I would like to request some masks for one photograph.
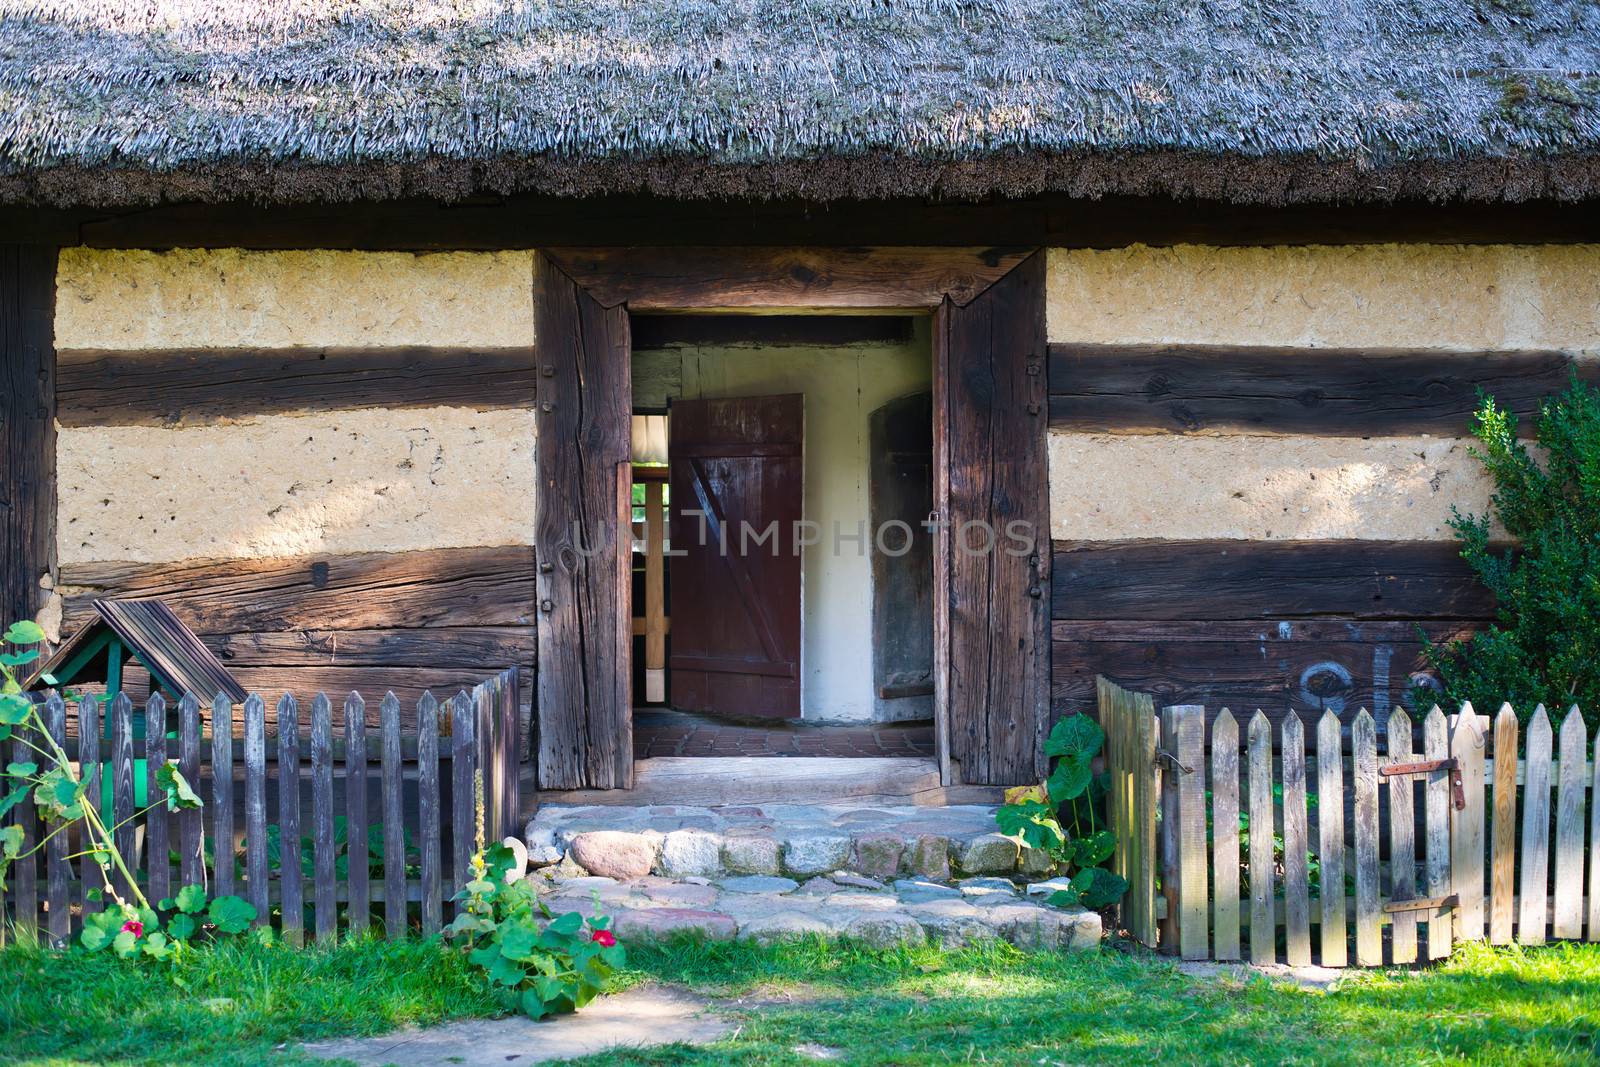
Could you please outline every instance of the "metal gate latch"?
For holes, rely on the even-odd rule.
[[[1464,810],[1466,803],[1462,778],[1459,763],[1455,757],[1393,764],[1378,768],[1378,773],[1381,778],[1422,775],[1441,770],[1449,770],[1453,797],[1453,807],[1458,811]]]

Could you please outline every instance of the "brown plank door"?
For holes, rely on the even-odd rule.
[[[633,772],[631,700],[631,614],[629,602],[631,455],[631,376],[629,319],[625,308],[606,308],[542,256],[535,256],[534,307],[540,369],[536,454],[536,595],[538,599],[537,744],[539,786],[548,789],[631,788]]]
[[[801,564],[796,542],[797,524],[802,518],[804,396],[790,395],[674,402],[670,413],[670,589],[672,622],[668,701],[679,709],[739,717],[798,718],[800,714]]]
[[[935,550],[934,663],[942,774],[947,781],[992,785],[1035,783],[1046,767],[1041,750],[1049,707],[1049,527],[1043,254],[1034,254],[964,307],[947,299],[936,313],[934,336],[935,430],[935,504],[940,524]]]

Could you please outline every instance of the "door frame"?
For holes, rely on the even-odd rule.
[[[556,247],[537,250],[535,272],[556,271],[568,278],[581,296],[603,309],[659,313],[740,313],[929,314],[935,318],[934,384],[935,500],[946,499],[949,454],[944,426],[950,380],[943,367],[965,354],[950,349],[949,331],[943,329],[952,308],[964,308],[1029,259],[1045,253],[1033,247],[725,247],[665,246],[661,247]],[[935,745],[942,783],[960,785],[960,771],[950,757],[948,690],[950,663],[941,624],[947,610],[935,610]],[[549,784],[557,788],[631,786],[629,775]],[[542,348],[549,330],[571,329],[563,323],[543,321],[535,294],[535,344]],[[625,573],[632,541],[616,530],[617,572]],[[615,666],[620,692],[629,692],[632,663],[624,656]],[[949,575],[943,572],[935,576],[937,604],[949,604]],[[949,560],[949,532],[941,527],[935,549],[936,562]],[[536,508],[543,515],[551,483],[542,477],[537,480]],[[545,662],[542,656],[538,670],[574,670],[569,656]],[[1033,310],[1042,326],[1045,304],[1041,285]],[[626,742],[631,746],[631,704],[628,700]],[[568,679],[555,678],[554,689],[564,689]],[[541,419],[550,413],[550,405],[540,402]],[[1046,419],[1038,419],[1037,433],[1045,434]],[[626,382],[631,369],[619,368]]]

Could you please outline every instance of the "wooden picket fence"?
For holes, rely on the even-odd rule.
[[[1186,958],[1372,967],[1446,958],[1458,940],[1537,945],[1551,938],[1600,941],[1600,760],[1590,760],[1588,731],[1577,707],[1566,712],[1556,736],[1545,708],[1537,707],[1524,732],[1509,705],[1491,721],[1465,704],[1457,716],[1432,708],[1417,728],[1403,708],[1389,714],[1380,755],[1378,722],[1363,708],[1347,725],[1329,711],[1316,722],[1310,766],[1305,723],[1292,710],[1276,728],[1258,710],[1243,727],[1226,708],[1209,723],[1204,706],[1163,707],[1158,718],[1131,693],[1106,682],[1101,689],[1101,717],[1108,733],[1106,760],[1113,784],[1111,820],[1118,839],[1117,868],[1132,884],[1122,919],[1136,939]]]
[[[529,745],[519,736],[518,671],[512,668],[442,702],[426,692],[417,703],[415,725],[402,725],[401,705],[391,692],[378,703],[376,738],[368,735],[367,702],[355,692],[343,701],[343,737],[335,739],[333,703],[322,693],[305,705],[286,693],[269,717],[265,700],[253,694],[237,709],[221,694],[207,705],[188,694],[171,709],[160,693],[150,695],[141,715],[124,693],[108,704],[91,696],[71,705],[52,693],[43,700],[45,726],[65,751],[75,754],[91,800],[99,802],[119,848],[152,903],[189,884],[203,885],[211,895],[239,894],[256,906],[258,926],[274,921],[287,941],[301,943],[308,925],[320,941],[379,926],[391,937],[440,931],[455,890],[466,881],[481,807],[487,841],[515,832],[520,803],[519,772]],[[0,939],[9,925],[62,945],[80,929],[83,915],[102,909],[103,876],[86,855],[75,831],[51,836],[42,855],[13,862],[0,908]],[[167,760],[174,760],[203,801],[204,809],[167,812],[155,775]],[[39,841],[40,822],[30,802],[12,809],[29,845]],[[22,735],[12,739],[13,760],[35,760]]]

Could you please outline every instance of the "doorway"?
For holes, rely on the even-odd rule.
[[[904,316],[633,316],[635,531],[633,578],[636,754],[932,756],[932,535],[926,523],[931,497],[931,334],[929,319]]]
[[[1048,721],[1050,570],[1045,384],[1045,256],[1030,249],[984,248],[569,248],[544,250],[534,256],[534,310],[539,380],[536,524],[538,638],[537,743],[540,785],[549,789],[632,787],[635,783],[630,574],[634,552],[629,530],[634,486],[629,436],[634,368],[632,317],[751,313],[766,317],[916,315],[929,324],[933,403],[933,765],[939,783],[994,785],[1034,782],[1044,766],[1041,744]],[[845,678],[849,670],[812,672],[802,617],[801,719],[818,681]],[[859,615],[870,629],[841,662],[874,677],[870,611]],[[806,428],[803,449],[831,439]],[[744,395],[767,396],[795,390],[766,389]],[[843,629],[824,627],[825,636],[844,637]],[[802,561],[802,607],[808,596]]]

